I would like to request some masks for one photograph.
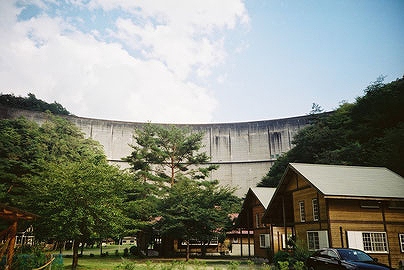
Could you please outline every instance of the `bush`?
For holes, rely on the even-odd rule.
[[[287,252],[281,250],[279,251],[274,255],[273,262],[276,264],[278,264],[278,262],[288,261],[292,258],[290,254]]]
[[[133,247],[130,247],[129,251],[131,255],[142,258],[146,256],[142,253],[142,252],[140,248],[136,246],[131,246]]]
[[[296,261],[293,266],[295,270],[304,270],[304,262],[302,261]]]
[[[52,263],[52,267],[50,268],[58,270],[60,269],[60,270],[64,269],[63,255],[62,254],[59,254],[55,255],[55,258],[53,262]]]
[[[287,261],[278,261],[278,263],[280,270],[289,270],[289,262]]]

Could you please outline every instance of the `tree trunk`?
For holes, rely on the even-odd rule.
[[[186,250],[186,261],[189,261],[190,255],[190,245],[189,241],[186,241],[187,245]]]
[[[81,243],[77,240],[76,239],[73,243],[73,251],[72,268],[73,270],[77,269],[78,263],[78,257],[79,243]]]

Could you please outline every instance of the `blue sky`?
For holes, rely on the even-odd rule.
[[[386,76],[385,83],[402,77],[404,73],[404,0],[313,1],[207,0],[202,1],[182,0],[141,1],[121,0],[85,0],[55,1],[48,0],[14,1],[0,1],[0,92],[26,96],[29,92],[48,102],[56,101],[78,116],[129,121],[180,123],[234,122],[272,119],[304,115],[311,110],[312,103],[317,103],[327,111],[337,108],[342,100],[353,102],[369,84],[381,75]]]

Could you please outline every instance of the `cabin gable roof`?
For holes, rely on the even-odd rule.
[[[373,167],[351,166],[294,163],[290,163],[287,170],[291,169],[308,181],[314,187],[322,194],[326,197],[348,197],[369,198],[404,199],[404,178],[397,174],[383,167]]]
[[[268,206],[270,201],[276,190],[276,188],[262,187],[257,187],[253,188],[249,188],[243,203],[242,208],[238,216],[237,222],[238,226],[248,226],[249,221],[246,219],[252,219],[248,212],[250,211],[252,202],[256,200],[259,202],[260,206],[262,206],[265,211]]]

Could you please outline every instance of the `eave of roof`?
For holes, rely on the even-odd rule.
[[[11,220],[17,220],[21,219],[26,220],[32,220],[38,217],[37,215],[21,210],[17,208],[12,207],[2,204],[0,204],[0,219]]]

